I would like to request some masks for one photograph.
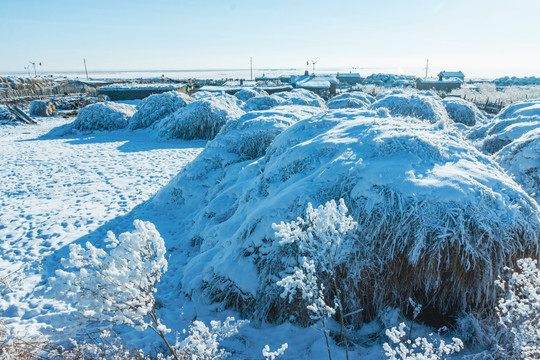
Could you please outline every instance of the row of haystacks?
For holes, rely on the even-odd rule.
[[[202,295],[259,319],[271,320],[306,319],[306,310],[297,303],[286,304],[275,281],[291,273],[300,260],[299,254],[287,252],[278,243],[271,224],[302,217],[308,201],[315,206],[343,198],[358,225],[349,248],[338,264],[339,282],[346,296],[342,299],[345,313],[365,309],[359,316],[366,320],[386,305],[403,306],[409,296],[443,314],[472,309],[492,309],[496,298],[495,280],[505,266],[510,266],[521,256],[537,256],[540,230],[540,210],[537,203],[491,157],[481,153],[453,125],[442,101],[433,95],[397,93],[381,98],[367,106],[368,110],[317,110],[295,106],[279,106],[273,109],[247,113],[237,120],[229,121],[198,157],[178,174],[153,200],[152,205],[175,213],[180,236],[172,246],[197,246],[200,252],[187,263],[181,281],[183,290],[193,296]],[[484,121],[483,115],[472,111],[461,124]],[[456,101],[450,104],[458,114],[465,113],[470,106]]]
[[[52,78],[36,78],[24,77],[4,76],[0,76],[0,89],[17,90],[36,89],[53,86],[55,84],[55,80]]]

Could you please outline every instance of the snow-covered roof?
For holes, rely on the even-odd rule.
[[[324,89],[329,89],[331,84],[337,84],[338,82],[335,75],[315,75],[317,76],[309,75],[300,75],[298,76],[291,76],[291,83],[296,85],[296,87],[301,88]]]
[[[436,83],[445,83],[460,84],[464,81],[457,77],[452,77],[450,78],[443,78],[440,80],[437,78],[418,78],[417,81],[427,84],[427,83],[431,84]]]
[[[464,74],[460,71],[455,72],[447,71],[442,71],[439,73],[439,77],[440,76],[448,78],[453,77],[464,78]]]

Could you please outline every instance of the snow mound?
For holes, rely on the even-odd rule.
[[[440,98],[432,95],[418,93],[404,92],[397,93],[392,93],[382,97],[371,105],[369,109],[387,108],[393,116],[404,116],[416,118],[429,121],[429,122],[434,123],[441,121],[446,121],[448,118],[448,114]]]
[[[514,118],[520,116],[526,117],[527,116],[540,116],[540,99],[536,99],[534,100],[528,100],[514,103],[506,107],[499,113],[498,118],[503,119]]]
[[[213,139],[220,130],[223,125],[229,121],[236,119],[243,115],[244,111],[237,105],[237,99],[229,95],[210,97],[197,100],[178,110],[162,120],[156,125],[160,136],[171,138],[179,138],[188,140],[197,139]]]
[[[104,102],[89,105],[81,109],[72,125],[73,129],[84,130],[113,130],[127,127],[129,119],[136,111],[135,106],[112,102]]]
[[[52,102],[48,101],[34,100],[31,104],[29,112],[31,116],[45,116],[43,117],[51,116],[56,112],[56,108],[54,104]]]
[[[8,109],[8,107],[4,105],[0,105],[0,124],[10,124],[16,122],[16,119],[11,113]]]
[[[137,107],[137,111],[129,121],[129,126],[131,129],[146,128],[181,108],[194,101],[191,97],[185,94],[174,91],[152,95],[143,99]]]
[[[246,101],[243,107],[244,111],[248,112],[252,111],[263,110],[267,110],[274,107],[284,103],[285,100],[281,97],[274,95],[270,95],[268,96],[261,96],[253,97]]]
[[[485,123],[486,119],[485,115],[478,109],[476,105],[470,102],[460,98],[454,97],[448,97],[441,100],[449,116],[454,122],[463,124],[469,126],[474,126],[477,124]]]
[[[268,96],[267,92],[261,89],[257,88],[247,88],[239,91],[234,94],[238,99],[244,102],[254,97],[264,96]]]
[[[521,117],[503,120],[499,120],[485,127],[476,130],[473,134],[477,136],[483,132],[487,135],[483,138],[476,142],[478,146],[484,153],[493,154],[531,130],[538,128],[540,125],[540,116],[535,116],[533,117]]]
[[[294,89],[290,91],[276,93],[275,95],[280,97],[285,100],[281,105],[302,105],[313,106],[317,107],[326,108],[325,101],[319,96],[313,92],[305,89]]]
[[[227,126],[205,150],[153,199],[154,206],[170,209],[176,213],[180,243],[196,245],[200,253],[190,259],[183,273],[182,289],[193,296],[203,294],[213,301],[251,313],[255,317],[269,320],[288,319],[298,308],[282,299],[276,281],[293,270],[300,260],[298,254],[284,253],[274,234],[272,223],[291,220],[303,214],[307,202],[319,205],[333,199],[344,198],[354,219],[359,223],[354,244],[337,265],[341,283],[349,289],[344,305],[345,313],[363,308],[366,316],[373,315],[378,306],[405,304],[409,295],[422,302],[434,304],[435,309],[442,311],[493,305],[495,291],[493,283],[503,266],[509,265],[517,254],[537,252],[540,227],[540,211],[537,204],[494,162],[456,135],[417,119],[380,117],[376,111],[346,110],[322,113],[297,122],[275,137],[266,151],[239,151],[243,133],[271,125],[272,130],[289,125],[283,119],[266,124],[265,112],[247,114],[234,125]],[[294,111],[281,107],[267,112],[269,117],[275,117],[279,111]],[[258,144],[268,144],[268,138]]]
[[[348,92],[334,97],[327,102],[328,108],[332,109],[355,108],[364,108],[368,106],[373,102],[374,102],[374,98],[369,95],[362,92]]]
[[[522,185],[525,190],[540,203],[540,126],[526,133],[499,151],[495,156],[495,160],[506,170],[513,175],[515,180]]]

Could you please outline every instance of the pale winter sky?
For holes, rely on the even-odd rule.
[[[364,68],[420,75],[427,59],[433,72],[440,70],[461,70],[471,77],[524,76],[540,76],[540,1],[536,0],[367,0],[308,0],[190,0],[100,0],[84,1],[62,0],[0,0],[0,73],[23,72],[30,59],[42,62],[40,73],[83,70],[83,57],[91,70],[176,70],[199,69],[244,69],[249,67],[249,58],[253,57],[254,67],[260,69],[303,68],[308,60],[317,60],[319,68]]]

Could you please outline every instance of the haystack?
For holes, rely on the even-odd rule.
[[[268,96],[268,93],[262,89],[256,88],[245,88],[235,93],[234,96],[236,97],[240,100],[244,102],[254,97],[267,96]]]
[[[53,102],[48,101],[34,100],[31,104],[29,112],[31,116],[39,116],[46,117],[51,116],[56,113],[56,108]]]
[[[222,149],[235,149],[234,142],[242,138],[243,126],[234,126],[237,135],[227,141],[228,145],[214,148],[229,131],[221,134],[154,199],[155,205],[175,204],[181,243],[197,245],[200,253],[190,260],[184,271],[183,290],[191,294],[204,294],[212,301],[237,308],[258,318],[270,320],[288,319],[300,310],[298,304],[289,305],[279,296],[282,291],[274,284],[298,263],[298,254],[283,252],[274,234],[272,223],[291,220],[302,215],[308,202],[317,205],[343,197],[359,226],[354,236],[354,245],[338,264],[340,285],[346,290],[344,313],[362,308],[366,317],[373,316],[382,305],[402,306],[410,296],[442,313],[473,308],[492,307],[495,300],[494,281],[504,266],[523,255],[537,254],[540,229],[540,211],[537,204],[498,165],[452,132],[413,118],[380,117],[375,111],[346,110],[323,113],[296,123],[274,138],[260,158],[237,162],[243,156]]]
[[[370,105],[375,99],[369,95],[362,92],[354,91],[356,92],[348,92],[334,97],[327,102],[328,108],[333,109],[356,108],[364,108]]]
[[[482,124],[486,122],[486,116],[479,110],[475,104],[457,97],[448,97],[441,100],[451,120],[457,123],[463,124],[467,126],[474,126],[478,124]]]
[[[313,92],[305,89],[294,89],[291,91],[287,91],[274,94],[284,99],[283,105],[300,105],[313,106],[317,107],[326,108],[325,101],[319,96]]]
[[[383,96],[371,105],[369,109],[387,108],[393,116],[405,116],[428,121],[432,123],[441,122],[446,122],[448,119],[448,114],[439,97],[428,94],[408,92],[395,92]]]
[[[137,112],[133,115],[129,121],[129,126],[131,129],[146,128],[176,111],[194,101],[190,96],[185,94],[174,91],[159,94],[155,94],[143,99],[137,107]]]
[[[135,107],[130,105],[111,102],[104,102],[89,105],[81,109],[78,113],[76,120],[72,124],[72,128],[85,131],[88,130],[113,130],[127,127],[129,118],[136,112]]]
[[[193,102],[184,107],[179,109],[156,124],[160,136],[171,138],[179,138],[188,140],[197,139],[205,139],[209,140],[214,138],[220,130],[223,125],[230,121],[238,118],[245,113],[237,104],[237,100],[235,97],[226,95],[204,98]]]
[[[279,105],[285,102],[285,101],[282,97],[274,95],[267,96],[263,96],[253,97],[246,101],[243,107],[244,111],[248,112],[252,111],[267,110]]]

